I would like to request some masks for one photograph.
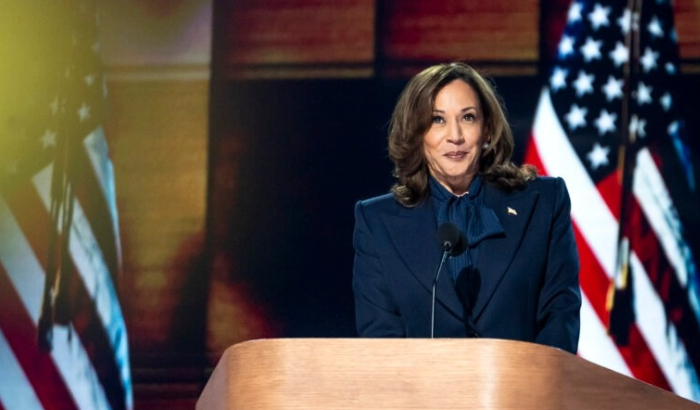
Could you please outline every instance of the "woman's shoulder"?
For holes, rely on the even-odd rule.
[[[360,200],[356,204],[356,208],[360,208],[372,210],[377,210],[391,208],[397,206],[398,204],[392,193],[388,193],[382,195]]]
[[[505,190],[489,183],[490,192],[495,192],[496,197],[503,197],[512,198],[535,193],[549,197],[558,197],[562,195],[568,195],[568,191],[565,182],[561,177],[551,176],[538,176],[530,180],[529,179],[523,187],[510,190]]]
[[[529,180],[527,184],[526,189],[535,189],[558,190],[564,188],[565,190],[565,184],[564,180],[560,177],[552,176],[537,176],[535,179]]]
[[[379,196],[369,198],[357,201],[355,205],[355,219],[358,221],[363,221],[368,224],[373,225],[380,222],[381,215],[387,213],[396,213],[396,208],[398,204],[393,195],[390,193]]]
[[[538,177],[528,182],[526,189],[527,190],[536,192],[547,201],[552,201],[555,203],[564,203],[569,202],[569,193],[565,182],[563,178],[555,176],[538,176]]]

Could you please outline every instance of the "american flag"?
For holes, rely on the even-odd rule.
[[[572,199],[572,217],[581,263],[580,280],[583,298],[579,355],[593,362],[674,392],[689,399],[700,401],[700,283],[695,260],[668,187],[668,177],[671,169],[681,170],[671,177],[688,192],[695,192],[694,168],[685,142],[684,127],[677,101],[679,58],[670,0],[591,1],[579,0],[572,3],[547,84],[542,90],[525,159],[546,174],[562,176],[566,180]]]
[[[127,336],[116,287],[120,272],[120,247],[112,167],[101,125],[106,104],[106,88],[101,68],[95,5],[88,0],[33,1],[4,4],[0,21],[0,77],[3,93],[0,97],[0,410],[33,409],[129,409],[133,407]]]

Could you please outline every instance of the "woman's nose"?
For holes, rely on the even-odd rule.
[[[462,143],[464,140],[464,136],[462,130],[460,126],[457,122],[453,122],[449,128],[449,130],[448,141],[453,143],[458,144]]]

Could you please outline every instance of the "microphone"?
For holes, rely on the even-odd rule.
[[[466,248],[466,237],[453,222],[445,222],[438,228],[436,236],[438,242],[444,252],[448,252],[449,256],[459,256]]]
[[[431,316],[430,335],[431,339],[434,338],[435,315],[436,289],[439,277],[444,263],[449,256],[458,256],[467,249],[466,238],[463,232],[453,223],[449,222],[445,222],[438,228],[436,236],[442,250],[442,255],[432,285]]]

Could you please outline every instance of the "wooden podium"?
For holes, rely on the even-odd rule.
[[[700,405],[658,388],[622,375],[561,350],[529,343],[491,339],[265,339],[245,342],[227,348],[196,404],[196,410],[351,409],[652,409],[700,410]]]

